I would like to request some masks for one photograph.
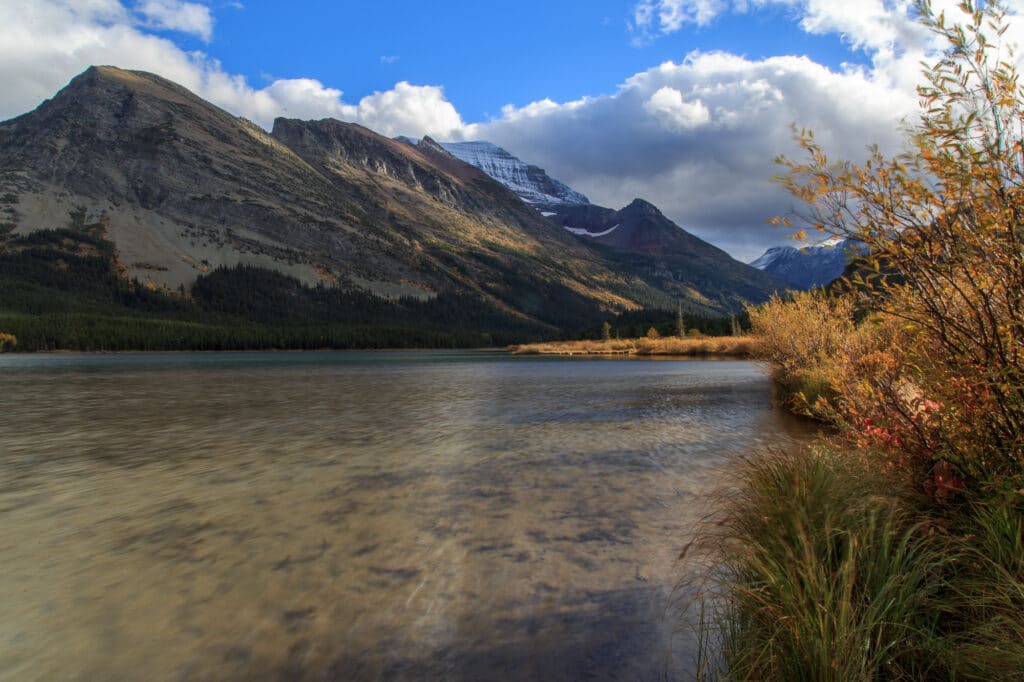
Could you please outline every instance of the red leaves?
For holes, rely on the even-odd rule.
[[[925,492],[939,501],[946,502],[965,490],[966,486],[963,480],[956,473],[952,464],[944,459],[935,463],[923,485]]]

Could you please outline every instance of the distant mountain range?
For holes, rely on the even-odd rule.
[[[427,137],[411,145],[346,122],[276,119],[271,133],[231,115],[158,75],[93,66],[32,112],[0,124],[0,313],[46,312],[57,304],[63,312],[88,310],[117,315],[136,289],[167,291],[174,314],[204,320],[219,314],[230,325],[242,318],[253,324],[399,324],[443,334],[453,325],[468,333],[459,338],[497,339],[550,336],[594,324],[610,313],[644,307],[672,309],[680,302],[690,314],[725,315],[784,286],[774,277],[738,262],[673,225],[649,204],[637,202],[619,212],[592,206],[585,197],[487,142],[440,145]],[[109,252],[111,261],[102,267],[109,291],[87,305],[80,298],[93,259]],[[66,272],[82,267],[71,287]]]
[[[623,254],[645,254],[653,258],[648,264],[634,262],[633,266],[651,273],[670,268],[676,280],[712,282],[724,276],[738,288],[755,297],[758,287],[778,286],[778,280],[771,284],[722,258],[727,255],[691,235],[667,218],[653,205],[641,199],[618,211],[594,205],[583,195],[551,177],[542,169],[522,161],[504,149],[489,142],[440,143],[443,148],[462,160],[478,168],[513,191],[542,214],[568,231],[590,243],[607,247]],[[772,247],[749,265],[797,289],[809,289],[826,285],[842,275],[851,257],[861,250],[857,242],[845,240],[836,244],[798,248],[787,246]]]
[[[731,296],[733,305],[762,299],[763,292],[785,289],[787,285],[770,274],[766,275],[735,260],[725,252],[690,234],[669,219],[654,205],[639,198],[623,209],[616,210],[591,204],[586,197],[547,175],[543,169],[525,163],[500,147],[488,142],[440,143],[447,150],[464,161],[477,167],[513,191],[545,217],[588,245],[601,251],[621,269],[640,274],[645,279],[682,297],[709,303],[708,292],[720,300],[724,296]],[[723,282],[728,282],[728,293],[723,292]]]
[[[772,247],[750,265],[773,275],[798,289],[811,289],[827,285],[842,276],[852,257],[864,251],[863,245],[858,242],[848,239],[832,244],[797,248],[790,246]]]

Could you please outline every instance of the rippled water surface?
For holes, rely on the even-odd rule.
[[[0,680],[69,680],[686,679],[692,646],[672,595],[681,568],[674,561],[732,456],[800,437],[803,426],[770,408],[768,381],[749,362],[586,360],[443,352],[0,356]]]

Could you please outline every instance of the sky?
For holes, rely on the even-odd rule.
[[[356,121],[386,135],[431,136],[441,141],[490,140],[588,196],[595,203],[619,209],[638,196],[652,202],[682,227],[749,262],[771,245],[793,243],[785,229],[767,225],[767,219],[799,208],[772,180],[779,154],[796,155],[791,126],[810,127],[828,150],[844,158],[862,159],[871,143],[897,152],[916,109],[921,60],[935,59],[937,43],[914,22],[911,0],[342,0],[0,0],[0,121],[30,111],[92,63],[155,71],[222,107],[270,129],[276,116]],[[1020,34],[1015,14],[1024,12],[1024,0],[1007,2],[1015,24],[1007,39]],[[932,0],[937,9],[952,8],[954,0]]]

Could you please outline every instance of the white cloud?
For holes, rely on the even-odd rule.
[[[848,1],[826,0],[639,0],[634,7],[633,27],[654,34],[666,35],[678,31],[688,24],[702,26],[710,23],[719,16],[727,12],[746,13],[770,6],[788,7],[799,14],[801,26],[810,33],[838,33],[848,38],[855,47],[867,46],[876,48],[908,35],[908,28],[912,29],[914,22],[908,14],[914,0],[864,0]],[[935,0],[936,11],[956,6],[955,0]]]
[[[213,20],[209,8],[200,4],[178,0],[143,0],[136,5],[136,11],[144,18],[146,25],[153,28],[177,31],[197,36],[208,42],[212,36],[213,28]]]
[[[663,35],[678,31],[684,24],[706,25],[729,7],[727,0],[642,0],[634,7],[632,27],[638,42],[645,42],[655,35]]]
[[[684,130],[699,127],[708,123],[711,118],[710,112],[700,99],[691,102],[685,101],[682,93],[673,87],[663,86],[651,95],[643,105],[645,110],[660,121],[667,129]]]
[[[267,101],[257,117],[258,121],[265,124],[271,116],[278,115],[290,118],[307,119],[317,119],[331,117],[342,118],[346,112],[346,107],[342,101],[342,91],[324,86],[319,80],[305,78],[277,79],[263,89],[252,94],[265,96]]]
[[[546,100],[518,108],[506,108],[501,119],[469,128],[467,135],[501,144],[602,204],[620,208],[638,195],[652,201],[683,227],[745,259],[755,258],[766,246],[786,242],[787,231],[763,225],[766,218],[790,212],[796,202],[770,181],[780,169],[771,161],[780,154],[800,155],[792,140],[792,124],[813,129],[819,142],[837,158],[864,158],[868,145],[877,144],[889,152],[899,151],[904,141],[902,129],[917,113],[915,86],[921,82],[921,61],[933,58],[940,44],[912,17],[912,0],[736,0],[728,1],[644,0],[635,5],[633,32],[647,39],[680,30],[685,24],[704,25],[723,12],[749,12],[772,5],[788,8],[807,33],[840,35],[851,48],[865,51],[871,66],[830,69],[805,58],[786,55],[753,61],[725,52],[693,53],[680,63],[666,63],[634,75],[610,95],[561,104]],[[1012,17],[1006,41],[1024,45],[1024,22]],[[955,0],[933,0],[933,6],[951,18],[959,16]],[[1024,0],[1011,0],[1010,11],[1024,11]]]
[[[356,105],[345,108],[346,119],[358,121],[382,134],[390,136],[404,135],[417,136],[426,134],[443,139],[451,139],[459,137],[464,126],[463,121],[453,105],[445,99],[442,88],[435,86],[418,86],[400,81],[391,90],[375,93],[364,98]]]

